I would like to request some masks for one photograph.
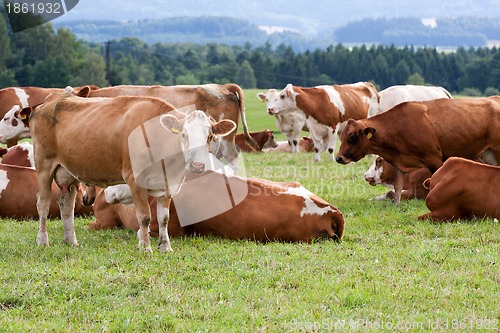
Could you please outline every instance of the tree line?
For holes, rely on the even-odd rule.
[[[427,84],[443,86],[452,92],[465,93],[469,95],[500,94],[500,48],[460,48],[452,52],[441,52],[433,47],[418,48],[410,46],[401,47],[377,45],[348,47],[342,44],[332,45],[326,48],[296,53],[291,47],[284,44],[272,48],[271,43],[255,47],[248,43],[243,46],[231,46],[215,43],[201,45],[184,43],[167,44],[163,43],[148,44],[136,38],[128,37],[106,43],[90,43],[77,39],[71,31],[61,28],[56,31],[50,23],[19,33],[9,34],[4,21],[0,20],[0,86],[26,86],[63,87],[69,85],[94,84],[100,86],[124,84],[169,85],[235,82],[244,88],[273,88],[281,89],[288,83],[304,86],[353,83],[359,81],[370,81],[380,89],[397,84]]]

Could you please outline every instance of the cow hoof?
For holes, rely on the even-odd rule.
[[[164,245],[159,246],[159,251],[163,253],[169,253],[173,252],[173,248],[172,250],[171,246],[164,244]]]
[[[39,234],[36,240],[37,243],[40,247],[40,245],[49,246],[48,236],[47,233],[39,233]]]

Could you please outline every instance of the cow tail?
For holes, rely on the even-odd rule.
[[[246,120],[244,102],[244,96],[243,91],[239,85],[231,83],[224,86],[230,92],[236,95],[238,99],[239,103],[239,111],[242,124],[243,128],[244,136],[247,143],[254,151],[259,151],[259,147],[257,142],[250,136]]]

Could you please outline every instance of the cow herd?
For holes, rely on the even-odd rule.
[[[137,231],[140,250],[151,251],[150,235],[158,237],[158,246],[161,252],[172,252],[169,236],[212,235],[233,239],[248,239],[260,241],[310,241],[317,238],[342,239],[345,219],[339,210],[295,182],[279,182],[238,176],[238,152],[314,152],[314,160],[319,162],[322,152],[327,151],[333,161],[344,164],[358,161],[369,154],[379,155],[363,177],[371,185],[381,184],[394,190],[374,199],[391,199],[397,204],[403,199],[425,199],[430,212],[419,217],[442,221],[464,218],[486,217],[500,218],[500,199],[497,194],[500,181],[500,169],[496,166],[500,158],[500,97],[476,98],[454,98],[442,87],[410,86],[393,86],[379,92],[370,82],[305,88],[289,84],[282,90],[270,89],[256,97],[266,104],[266,113],[275,117],[277,127],[287,138],[287,142],[276,142],[272,131],[250,132],[246,123],[243,91],[237,84],[185,86],[118,86],[103,88],[92,86],[61,89],[27,87],[0,89],[0,141],[9,148],[0,148],[0,216],[11,218],[38,218],[40,223],[37,241],[38,245],[49,245],[46,219],[60,216],[64,227],[64,240],[71,245],[78,245],[74,227],[74,215],[94,215],[95,219],[88,227],[95,230],[124,227]],[[19,138],[31,137],[32,143],[16,144]],[[339,151],[335,154],[337,135],[341,141]],[[236,135],[239,120],[244,132]],[[302,136],[303,131],[308,131],[310,136]]]

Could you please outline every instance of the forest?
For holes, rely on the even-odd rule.
[[[452,92],[470,95],[488,95],[500,93],[500,52],[498,48],[474,47],[460,48],[452,52],[442,52],[434,47],[423,47],[384,45],[364,45],[349,47],[340,43],[311,51],[297,52],[290,46],[283,43],[275,47],[269,42],[261,46],[253,46],[249,42],[242,46],[217,43],[198,44],[190,43],[159,43],[149,44],[137,38],[126,37],[103,43],[84,42],[67,29],[60,28],[56,31],[50,23],[23,32],[8,34],[4,20],[0,21],[0,86],[26,86],[63,87],[69,85],[94,84],[100,86],[124,84],[154,84],[169,85],[235,82],[245,88],[274,88],[281,89],[288,83],[305,86],[324,84],[342,84],[360,81],[371,81],[381,90],[392,85],[405,83],[439,85]]]

